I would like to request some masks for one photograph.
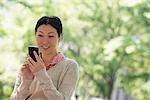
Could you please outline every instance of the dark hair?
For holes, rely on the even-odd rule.
[[[37,32],[38,27],[41,25],[46,24],[47,25],[48,24],[55,28],[57,31],[59,38],[61,33],[62,35],[62,24],[60,18],[56,16],[44,16],[40,18],[37,22],[35,28],[35,32]]]

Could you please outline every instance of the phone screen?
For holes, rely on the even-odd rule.
[[[34,50],[36,52],[39,57],[39,49],[35,46],[28,46],[28,53],[31,58],[36,62],[36,59],[33,52]]]

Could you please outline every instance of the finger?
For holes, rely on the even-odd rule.
[[[29,62],[31,61],[28,61],[29,68],[32,72],[34,66]]]
[[[29,55],[28,60],[33,66],[35,63],[36,63]]]
[[[26,66],[27,65],[23,64],[21,66],[22,70],[24,68],[26,68]]]
[[[37,61],[37,62],[41,62],[41,59],[40,58],[34,50],[33,52],[34,54]]]
[[[27,58],[22,65],[23,66],[28,66]]]
[[[26,59],[23,64],[26,65],[27,63],[27,59]]]

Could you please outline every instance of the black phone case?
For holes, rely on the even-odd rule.
[[[29,46],[28,49],[28,53],[31,58],[36,62],[36,59],[33,52],[34,50],[36,52],[39,57],[39,49],[37,47],[33,46]]]

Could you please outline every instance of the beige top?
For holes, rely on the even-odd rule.
[[[20,74],[18,74],[18,75],[15,86],[14,90],[10,98],[10,100],[71,100],[71,97],[75,89],[77,82],[79,78],[79,71],[78,64],[73,60],[66,58],[64,59],[53,67],[46,71],[43,69],[38,72],[34,73],[35,77],[33,81],[31,80],[26,80],[22,81],[21,78]],[[27,99],[25,98],[30,97]]]

